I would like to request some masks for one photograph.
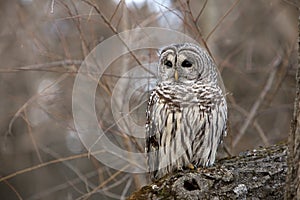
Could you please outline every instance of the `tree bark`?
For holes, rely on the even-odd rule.
[[[287,171],[287,146],[283,144],[272,146],[267,148],[263,148],[242,153],[241,156],[224,159],[217,162],[214,167],[200,169],[196,171],[177,172],[171,175],[165,177],[151,184],[146,186],[134,193],[129,198],[130,200],[143,199],[186,199],[190,200],[195,199],[213,199],[217,200],[226,199],[283,199],[285,192],[285,182]]]
[[[300,42],[300,17],[299,15],[298,22],[298,29],[299,33],[298,42],[298,65],[296,79],[296,95],[294,107],[294,112],[293,119],[291,125],[291,129],[289,139],[288,163],[288,172],[286,184],[286,190],[285,199],[289,200],[292,199],[300,199],[300,48],[299,50]]]

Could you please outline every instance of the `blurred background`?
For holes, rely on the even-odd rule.
[[[0,5],[0,97],[0,199],[123,199],[137,189],[150,182],[146,174],[131,174],[109,168],[97,160],[82,143],[75,129],[72,112],[72,91],[74,81],[81,63],[91,50],[101,42],[117,33],[135,28],[148,27],[163,27],[183,32],[196,40],[211,53],[217,64],[225,85],[229,107],[229,132],[220,150],[219,157],[237,155],[242,151],[287,141],[292,113],[295,93],[295,77],[297,61],[297,23],[298,13],[295,7],[287,0],[168,0],[115,0],[111,1],[99,0],[1,0]],[[128,151],[144,152],[144,139],[131,137],[122,132],[115,123],[110,102],[112,93],[116,84],[123,75],[140,61],[154,62],[158,59],[157,50],[145,49],[135,52],[135,57],[130,54],[123,55],[112,63],[99,82],[96,94],[96,107],[99,126],[106,130],[106,134],[112,141]],[[152,87],[144,87],[136,90],[130,100],[130,108],[133,119],[142,126],[145,122],[146,102]],[[106,51],[113,51],[117,47],[113,46]]]

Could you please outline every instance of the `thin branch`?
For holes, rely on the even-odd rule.
[[[62,164],[69,168],[72,171],[77,175],[79,179],[83,182],[87,189],[92,189],[96,187],[95,185],[88,181],[87,177],[83,176],[85,175],[81,173],[80,170],[76,169],[72,164],[66,161],[62,161]],[[60,155],[49,148],[43,145],[39,145],[44,152],[50,155],[55,158],[60,158]]]
[[[283,0],[283,2],[289,5],[299,9],[300,8],[300,4],[298,2],[298,4],[295,2],[293,2],[289,0]]]
[[[130,116],[130,114],[132,114],[137,108],[138,110],[139,105],[141,105],[146,102],[147,102],[147,100],[143,100],[145,101],[140,102],[140,104],[136,106],[129,112],[125,115],[121,117],[119,118],[121,119],[119,119],[113,123],[103,131],[103,132],[95,141],[89,148],[88,150],[90,153],[93,147],[94,149],[94,147],[101,139],[108,131],[116,125],[122,120],[126,117]],[[122,134],[124,138],[128,138],[129,137],[125,134]],[[135,164],[136,166],[140,166],[136,163]]]
[[[82,60],[62,60],[60,61],[55,61],[47,63],[36,64],[30,65],[25,66],[16,68],[15,67],[3,69],[0,69],[0,73],[9,73],[21,71],[39,71],[48,70],[52,68],[59,67],[57,66],[74,65],[82,65],[80,64],[84,61]]]
[[[79,200],[84,199],[84,200],[88,199],[91,195],[95,193],[108,183],[120,174],[128,167],[130,166],[128,165],[125,166],[121,169],[115,173],[111,176],[98,186],[90,192],[76,199],[77,200]]]
[[[208,41],[210,37],[218,27],[228,15],[228,14],[232,13],[231,12],[237,5],[240,1],[241,0],[236,0],[229,9],[224,15],[224,17],[223,15],[217,23],[216,26],[212,29],[208,35],[205,40]]]
[[[198,21],[203,12],[206,7],[208,0],[205,0],[205,1],[200,11],[195,20],[195,22],[199,22]]]
[[[118,35],[119,33],[116,29],[104,15],[97,5],[92,3],[91,2],[87,0],[84,0],[82,1],[86,3],[95,9],[96,11],[100,16],[106,25],[112,30],[114,34],[116,34],[121,41],[124,45],[130,54],[138,64],[141,67],[147,72],[148,72],[153,75],[154,75],[152,71],[151,71],[145,67],[143,65],[140,61],[132,51],[124,40]]]
[[[86,57],[87,56],[89,51],[88,49],[88,45],[84,36],[81,26],[81,18],[72,18],[72,20],[76,27],[79,33],[81,46],[82,52],[84,57]],[[65,7],[66,8],[69,15],[69,16],[73,16],[73,14],[69,6],[63,2],[61,2]],[[73,6],[75,11],[75,15],[77,15],[79,14],[76,6],[73,1],[70,1]]]
[[[39,163],[43,163],[43,161],[38,147],[37,144],[36,140],[32,132],[32,127],[28,119],[27,113],[26,111],[26,107],[24,111],[24,116],[22,115],[23,120],[26,122],[29,136],[31,140],[37,155],[38,159],[41,162]]]
[[[116,7],[116,8],[113,13],[109,20],[110,23],[116,14],[120,6],[123,1],[124,0],[120,0]]]
[[[19,170],[13,173],[6,176],[0,178],[0,182],[2,182],[6,180],[10,179],[18,175],[22,174],[38,169],[54,164],[59,163],[66,161],[82,158],[88,158],[89,154],[90,153],[82,153],[84,154],[80,154],[57,159],[46,162],[36,165],[32,167],[24,168],[26,169]],[[94,155],[105,152],[102,150],[93,152],[94,153]]]
[[[132,178],[130,177],[125,186],[121,195],[121,199],[126,199],[126,195],[132,183]]]
[[[10,189],[11,187],[11,189],[16,195],[19,200],[23,200],[23,199],[20,194],[13,185],[11,185],[7,180],[3,181],[6,183],[4,184],[7,184]]]
[[[76,184],[78,184],[82,182],[81,178],[78,177],[58,185],[53,186],[55,187],[50,187],[43,191],[39,191],[39,192],[27,198],[29,200],[45,199],[45,197],[57,192],[67,189],[67,188]],[[97,173],[95,170],[91,170],[93,171],[86,173],[82,175],[86,177],[86,178],[90,178],[94,177]],[[78,191],[77,191],[77,192],[81,193]],[[84,194],[83,192],[82,194]]]
[[[272,63],[274,67],[273,68],[271,73],[270,74],[266,84],[265,85],[257,100],[253,105],[249,113],[249,114],[240,130],[238,135],[236,137],[233,142],[233,147],[236,146],[245,133],[247,129],[252,122],[260,106],[263,102],[268,92],[270,91],[276,76],[276,74],[279,69],[280,64],[282,64],[282,60],[281,57],[277,57]]]
[[[187,1],[187,6],[189,10],[190,17],[192,18],[192,21],[200,39],[202,44],[203,44],[205,48],[208,52],[210,56],[211,56],[214,61],[215,61],[215,59],[210,50],[207,44],[207,41],[204,39],[199,26],[198,25],[196,19],[193,17],[192,12],[190,7],[190,3],[191,2]],[[182,6],[183,8],[183,5]]]
[[[255,129],[256,129],[265,146],[269,146],[270,144],[266,135],[263,130],[259,124],[255,119],[253,122],[253,125]],[[239,112],[244,115],[244,117],[250,116],[249,115],[249,113],[243,108],[237,104],[232,102],[231,101],[231,106],[237,110]]]
[[[63,33],[61,31],[61,27],[60,27],[55,23],[53,23],[53,25],[59,37],[60,42],[57,44],[60,44],[64,52],[65,57],[70,58],[71,58],[70,46],[66,45],[68,44],[67,39]]]
[[[46,87],[41,91],[33,96],[23,104],[21,108],[17,111],[11,120],[9,124],[8,130],[8,134],[12,134],[12,127],[15,121],[25,109],[39,97],[41,93],[42,93],[53,86],[57,84],[65,79],[70,75],[67,74],[63,74],[54,82],[47,87]]]

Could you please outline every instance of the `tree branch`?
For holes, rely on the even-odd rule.
[[[204,199],[252,199],[283,199],[284,195],[285,180],[287,171],[287,146],[283,144],[272,146],[267,148],[263,148],[242,153],[241,156],[224,159],[217,162],[214,167],[200,169],[196,171],[177,172],[169,176],[163,178],[152,184],[146,186],[131,195],[128,200],[139,199]]]

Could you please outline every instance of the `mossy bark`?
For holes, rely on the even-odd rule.
[[[270,148],[263,148],[242,153],[240,156],[220,160],[212,167],[200,169],[193,171],[176,172],[176,173],[169,175],[149,185],[145,186],[138,191],[132,194],[128,199],[132,200],[141,199],[186,199],[190,200],[195,199],[250,199],[283,199],[285,191],[285,183],[287,171],[287,146],[283,144],[269,147]]]

